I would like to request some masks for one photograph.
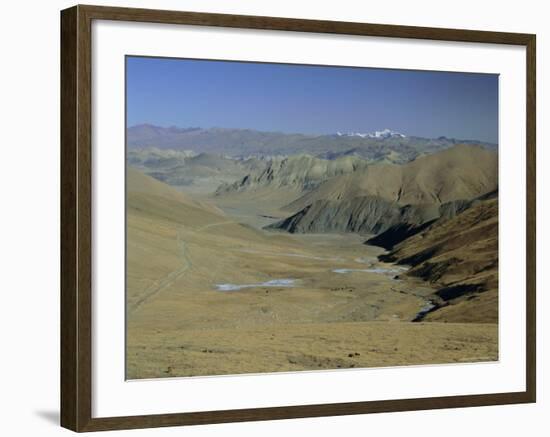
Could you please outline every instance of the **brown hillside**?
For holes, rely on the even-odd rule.
[[[396,246],[392,252],[380,258],[386,261],[392,261],[413,266],[406,275],[419,277],[435,285],[438,289],[434,296],[434,301],[442,307],[426,315],[425,320],[430,321],[494,323],[498,321],[498,199],[494,198],[480,202],[453,218],[436,222],[424,231],[405,240]]]
[[[331,178],[312,191],[288,205],[289,210],[298,211],[318,200],[341,200],[367,196],[375,196],[404,205],[409,204],[439,204],[462,199],[471,199],[497,189],[498,185],[498,154],[480,147],[467,145],[458,145],[444,151],[421,157],[404,165],[378,164],[369,166],[365,171],[355,172]]]

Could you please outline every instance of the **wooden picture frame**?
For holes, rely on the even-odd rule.
[[[87,6],[80,5],[61,11],[61,426],[78,432],[153,427],[359,414],[536,402],[536,338],[535,229],[536,203],[535,195],[536,85],[536,35],[526,34],[372,24],[186,12]],[[526,96],[527,216],[526,351],[526,390],[521,392],[359,402],[243,409],[235,410],[98,418],[92,417],[92,291],[91,283],[92,243],[92,186],[91,125],[92,108],[91,74],[92,50],[91,27],[93,20],[140,22],[320,33],[514,45],[526,47]]]

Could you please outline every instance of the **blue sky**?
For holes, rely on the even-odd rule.
[[[342,132],[368,132],[389,128],[406,134],[427,137],[446,136],[456,138],[498,142],[498,75],[356,68],[196,60],[163,58],[127,57],[127,126],[149,123],[161,126],[246,128],[267,131],[319,134]]]

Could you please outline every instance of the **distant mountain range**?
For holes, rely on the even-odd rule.
[[[276,132],[265,132],[247,129],[212,128],[205,129],[196,127],[185,128],[175,127],[161,127],[148,124],[141,124],[127,128],[127,145],[129,149],[135,149],[153,147],[161,149],[168,149],[192,151],[196,153],[210,153],[226,155],[236,158],[282,156],[306,154],[330,160],[345,156],[357,156],[372,162],[404,163],[412,160],[421,155],[429,154],[449,148],[456,144],[476,144],[495,151],[497,144],[473,140],[454,139],[445,137],[433,138],[425,138],[405,135],[388,129],[371,133],[339,133],[328,135],[291,134]]]

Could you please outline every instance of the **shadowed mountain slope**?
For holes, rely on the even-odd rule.
[[[402,241],[388,254],[380,256],[380,260],[413,266],[406,274],[429,282],[438,288],[434,296],[437,310],[427,314],[425,320],[456,322],[498,322],[498,198],[490,198],[475,203],[469,208],[452,218],[438,221],[415,235]]]
[[[266,227],[266,229],[274,229],[285,230],[292,233],[316,233],[339,232],[351,232],[367,234],[376,234],[403,223],[413,224],[416,226],[439,217],[439,207],[435,205],[415,205],[401,206],[396,202],[392,202],[376,196],[361,196],[350,199],[340,200],[318,200],[292,216]]]
[[[422,231],[435,222],[435,220],[430,220],[422,223],[402,222],[392,226],[367,241],[366,244],[378,246],[390,250],[396,245],[402,241]],[[437,219],[440,225],[445,220],[452,218],[473,206],[484,200],[498,198],[498,191],[494,191],[471,200],[461,200],[449,202],[441,205],[438,210]]]
[[[487,151],[479,147],[461,145],[439,153],[423,157],[403,165],[371,165],[363,170],[333,177],[289,204],[286,209],[298,212],[287,218],[270,225],[269,229],[279,229],[291,232],[346,232],[379,233],[394,227],[406,236],[414,234],[413,229],[442,216],[452,217],[465,208],[470,200],[496,190],[498,186],[497,172],[498,158],[496,153]]]

